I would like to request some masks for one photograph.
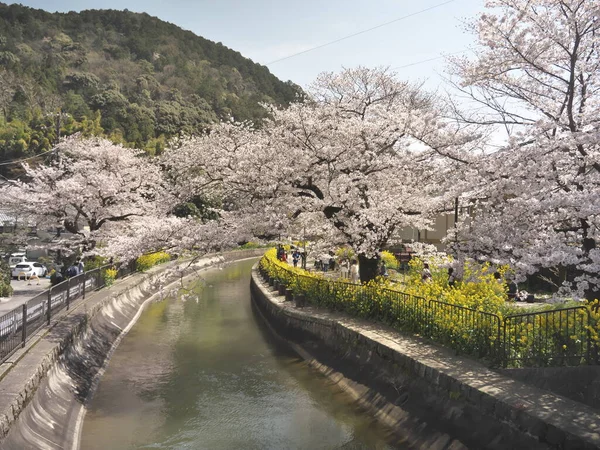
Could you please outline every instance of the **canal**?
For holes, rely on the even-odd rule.
[[[205,272],[189,291],[181,291],[179,296],[149,305],[116,351],[89,406],[83,427],[81,450],[154,449],[401,449],[387,430],[354,406],[351,398],[330,381],[311,368],[294,352],[272,335],[252,306],[249,287],[251,267],[257,260],[245,260]]]

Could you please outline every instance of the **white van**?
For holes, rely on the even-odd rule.
[[[23,263],[28,261],[27,260],[26,253],[22,252],[24,253],[18,252],[20,253],[12,253],[10,256],[9,261],[9,265],[11,270],[15,268],[17,264]]]

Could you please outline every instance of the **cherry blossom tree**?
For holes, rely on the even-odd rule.
[[[195,166],[196,172],[179,165],[178,149],[174,148],[169,159],[149,158],[144,152],[119,146],[103,139],[83,139],[72,136],[58,145],[52,159],[46,164],[33,167],[24,165],[26,179],[5,185],[0,190],[0,209],[18,214],[22,222],[34,225],[41,229],[62,229],[67,232],[47,246],[68,253],[83,251],[87,253],[113,257],[117,260],[129,260],[145,253],[161,250],[176,253],[200,254],[228,249],[249,238],[252,232],[251,221],[241,219],[233,212],[216,208],[210,211],[215,219],[192,217],[178,217],[173,214],[177,206],[197,195],[216,198],[231,210],[234,204],[206,171]],[[211,149],[203,147],[202,158],[223,170],[206,152]]]
[[[510,263],[522,274],[532,274],[543,268],[563,268],[566,275],[565,286],[590,299],[599,296],[600,251],[597,247],[600,230],[600,49],[600,5],[597,1],[577,0],[494,0],[485,3],[489,9],[470,26],[479,39],[475,58],[452,58],[452,70],[462,81],[456,86],[478,106],[471,114],[458,114],[463,122],[502,128],[509,134],[508,144],[499,151],[490,155],[477,167],[478,175],[466,194],[476,206],[475,215],[460,230],[456,250],[460,253],[501,263]]]
[[[34,167],[24,164],[26,179],[2,186],[0,206],[3,210],[14,211],[41,229],[62,228],[73,236],[62,240],[58,245],[71,250],[79,248],[88,252],[94,250],[99,242],[106,246],[112,238],[126,232],[133,219],[142,217],[146,220],[154,220],[165,215],[172,208],[173,200],[165,188],[160,168],[137,150],[125,148],[102,139],[82,139],[72,136],[58,145],[52,160],[49,164]]]
[[[470,132],[445,118],[443,110],[435,98],[416,86],[396,80],[393,74],[384,69],[359,68],[320,76],[311,88],[305,101],[283,109],[269,108],[271,118],[258,130],[247,124],[223,124],[207,135],[186,142],[166,155],[174,180],[179,180],[185,191],[193,193],[196,188],[204,189],[209,184],[232,202],[239,217],[254,217],[256,223],[265,222],[284,227],[308,225],[311,234],[318,234],[331,245],[350,244],[360,259],[362,281],[367,281],[375,277],[378,251],[400,229],[407,226],[426,227],[435,213],[443,209],[449,202],[443,183],[451,172],[471,158],[469,151],[477,141]]]

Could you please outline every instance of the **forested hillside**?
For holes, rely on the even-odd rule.
[[[107,136],[114,141],[144,149],[151,153],[161,151],[168,139],[181,133],[196,133],[218,120],[233,117],[237,120],[259,119],[265,115],[258,102],[288,104],[300,90],[294,83],[280,81],[265,67],[254,63],[237,52],[149,15],[116,10],[91,10],[78,13],[52,13],[21,6],[0,3],[0,161],[35,155],[50,149],[60,136],[77,132]],[[7,166],[0,166],[5,175]]]

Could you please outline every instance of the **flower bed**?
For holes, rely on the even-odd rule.
[[[170,261],[170,255],[165,252],[157,252],[144,255],[137,258],[136,262],[136,266],[137,270],[142,272],[147,270],[159,264]]]
[[[593,304],[576,307],[514,314],[514,309],[506,305],[503,286],[494,279],[488,266],[473,266],[465,269],[465,280],[454,287],[448,287],[442,276],[434,272],[432,282],[422,282],[415,274],[421,273],[416,261],[402,292],[388,281],[382,279],[364,286],[342,281],[333,281],[277,260],[275,248],[266,252],[260,263],[260,272],[283,283],[296,295],[304,295],[310,304],[347,313],[354,316],[384,322],[398,329],[424,336],[460,352],[483,359],[494,365],[522,366],[577,365],[584,363],[598,363],[598,321],[600,314]]]

